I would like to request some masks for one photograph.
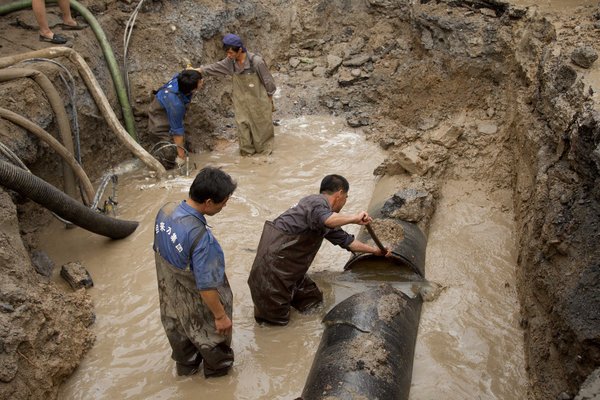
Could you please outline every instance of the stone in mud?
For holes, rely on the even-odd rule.
[[[575,64],[583,68],[587,69],[591,67],[594,62],[598,59],[598,55],[594,48],[588,45],[584,45],[586,46],[581,46],[575,49],[571,54],[571,61]]]
[[[399,150],[396,154],[398,161],[403,168],[411,174],[422,175],[426,172],[428,168],[424,161],[419,154],[419,150],[414,146],[409,146]]]
[[[34,267],[37,273],[45,277],[50,277],[53,271],[54,265],[53,261],[50,258],[45,252],[37,250],[33,250],[31,254],[31,260]]]
[[[69,284],[75,291],[81,288],[89,288],[93,286],[93,282],[91,277],[89,273],[80,263],[76,262],[73,262],[62,265],[60,274]]]
[[[434,132],[431,137],[431,142],[445,147],[449,149],[453,148],[458,142],[458,138],[463,134],[463,127],[459,126],[452,126],[447,129],[439,129]]]

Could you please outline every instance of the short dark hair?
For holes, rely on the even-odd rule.
[[[179,91],[188,96],[192,91],[196,89],[198,85],[198,83],[202,78],[201,73],[196,70],[192,69],[184,69],[178,76],[178,85]]]
[[[226,173],[219,168],[208,166],[201,169],[196,176],[189,190],[189,197],[193,200],[199,203],[203,203],[209,199],[216,203],[220,203],[233,193],[237,187],[237,183],[232,179],[230,175]]]
[[[233,50],[234,52],[238,52],[241,47],[230,45],[223,44],[223,49],[224,51]]]
[[[349,184],[347,180],[343,176],[335,174],[331,174],[324,177],[321,182],[320,189],[320,193],[332,194],[336,192],[341,190],[347,193],[349,190]]]

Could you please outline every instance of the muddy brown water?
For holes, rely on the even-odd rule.
[[[57,220],[47,228],[40,241],[58,265],[79,260],[91,273],[95,284],[89,291],[95,304],[97,319],[94,328],[98,340],[75,373],[61,388],[59,399],[181,399],[202,397],[220,399],[293,399],[301,393],[322,333],[321,319],[331,307],[351,295],[377,283],[373,276],[342,271],[351,254],[326,242],[314,261],[311,271],[325,294],[325,305],[307,316],[294,312],[288,327],[262,327],[254,323],[251,298],[246,282],[264,221],[275,217],[305,195],[316,192],[322,175],[341,172],[351,183],[349,199],[344,211],[357,212],[392,194],[398,187],[392,178],[375,179],[372,172],[385,158],[377,145],[365,141],[361,132],[348,129],[344,122],[330,117],[312,117],[283,121],[276,134],[276,152],[269,158],[240,158],[236,144],[223,145],[217,152],[192,155],[197,167],[208,164],[221,166],[238,181],[238,189],[223,212],[207,219],[225,252],[227,273],[234,293],[234,348],[236,359],[231,375],[208,380],[201,375],[182,378],[176,376],[167,341],[160,322],[152,246],[154,217],[159,207],[167,201],[179,201],[185,198],[193,177],[173,177],[158,183],[135,169],[122,175],[118,186],[119,218],[141,221],[138,229],[125,240],[113,241],[78,228],[66,230]],[[458,181],[447,183],[429,234],[426,269],[428,278],[445,287],[436,300],[424,303],[416,349],[411,399],[459,399],[470,398],[503,399],[524,398],[526,381],[524,369],[522,333],[518,328],[518,307],[514,282],[516,255],[509,193],[497,192],[489,196],[486,188],[476,182]],[[411,292],[411,283],[395,282],[400,291]],[[396,281],[395,273],[382,273],[382,280]],[[348,232],[359,234],[358,226],[348,226]]]

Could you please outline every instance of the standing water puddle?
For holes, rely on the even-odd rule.
[[[446,287],[435,301],[424,303],[415,353],[411,399],[421,400],[442,398],[446,400],[479,399],[525,399],[527,382],[524,362],[523,333],[519,326],[519,305],[517,299],[515,269],[517,257],[511,201],[511,191],[498,189],[491,193],[484,183],[472,181],[446,181],[429,232],[425,268],[427,278]]]
[[[228,376],[206,380],[201,374],[190,377],[177,377],[169,346],[160,321],[152,240],[155,214],[165,202],[185,199],[195,171],[188,177],[177,177],[157,183],[134,172],[121,176],[118,189],[119,218],[140,221],[138,229],[125,240],[112,241],[79,228],[67,230],[56,220],[40,238],[41,245],[58,265],[78,260],[87,268],[94,280],[94,287],[88,290],[94,301],[97,319],[93,327],[98,339],[73,376],[62,387],[58,398],[71,399],[271,399],[292,400],[301,393],[322,333],[321,318],[332,306],[361,288],[351,275],[341,273],[351,254],[325,241],[310,270],[326,296],[324,307],[306,316],[293,312],[288,327],[261,327],[254,322],[252,301],[246,281],[265,220],[271,220],[307,194],[316,193],[323,175],[334,173],[344,175],[350,182],[350,195],[343,212],[354,213],[367,208],[376,188],[376,179],[371,172],[383,161],[384,156],[377,145],[366,142],[360,132],[348,129],[343,121],[329,117],[313,117],[285,121],[277,131],[275,151],[271,157],[241,158],[236,143],[213,153],[194,154],[191,159],[199,167],[210,164],[222,167],[238,181],[238,188],[222,212],[207,219],[225,252],[227,273],[234,295],[234,329],[232,346],[236,357],[233,369]],[[448,287],[435,302],[424,303],[416,352],[411,399],[524,398],[522,335],[515,327],[519,312],[514,287],[515,244],[511,241],[512,229],[510,215],[494,212],[495,200],[476,204],[472,199],[459,205],[443,200],[429,236],[426,272],[428,278]],[[350,224],[348,231],[356,235],[360,227]],[[455,236],[460,245],[448,241],[446,236]],[[465,197],[458,190],[449,199]],[[486,246],[477,245],[483,239]]]

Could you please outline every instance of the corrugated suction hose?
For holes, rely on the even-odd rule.
[[[69,221],[78,226],[94,233],[114,239],[123,239],[135,231],[138,225],[137,221],[120,220],[100,214],[78,202],[45,181],[30,173],[5,161],[0,160],[0,184],[36,202],[64,219]]]

